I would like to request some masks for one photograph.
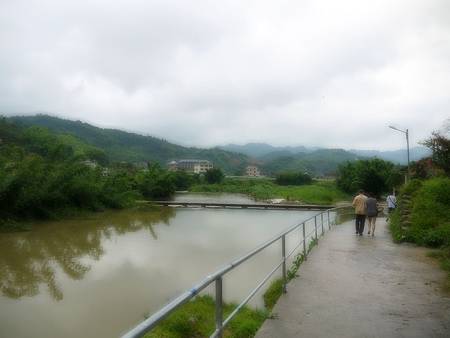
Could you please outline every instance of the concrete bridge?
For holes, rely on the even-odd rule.
[[[261,338],[310,337],[409,337],[450,337],[450,295],[441,290],[447,274],[427,255],[428,249],[405,244],[393,244],[384,219],[378,218],[375,237],[366,236],[367,230],[363,237],[355,236],[353,222],[349,221],[332,229],[320,242],[319,246],[313,249],[307,261],[301,265],[298,278],[292,280],[287,287],[287,293],[282,296],[273,310],[274,318],[266,320],[256,337]]]
[[[333,208],[333,206],[329,205],[296,204],[288,204],[254,203],[238,203],[206,202],[195,202],[173,201],[152,201],[150,202],[162,206],[179,206],[184,207],[223,208],[256,209],[261,209],[274,210],[278,209],[289,210],[325,210]]]

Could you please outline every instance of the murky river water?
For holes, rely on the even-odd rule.
[[[185,290],[231,260],[247,252],[291,225],[316,213],[308,211],[161,208],[163,209],[130,210],[99,213],[85,219],[69,220],[36,224],[31,232],[0,234],[0,337],[11,338],[30,337],[37,338],[66,337],[114,337],[118,336]],[[277,243],[224,277],[224,296],[226,301],[240,301],[280,259],[280,245]],[[181,194],[177,199],[203,201],[252,202],[247,197],[239,195],[201,195]],[[288,246],[292,244],[299,236],[296,232],[288,239]],[[258,294],[251,305],[262,306],[261,298]]]

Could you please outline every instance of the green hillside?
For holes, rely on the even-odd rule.
[[[205,149],[180,146],[152,136],[146,136],[114,129],[101,128],[79,121],[75,121],[44,115],[10,117],[9,120],[24,127],[35,126],[44,127],[57,134],[62,142],[83,153],[89,153],[89,158],[95,159],[99,162],[128,162],[132,163],[149,162],[157,162],[164,166],[171,160],[180,159],[206,159],[212,161],[215,166],[220,168],[228,174],[241,175],[248,163],[255,163],[260,166],[264,174],[271,176],[283,171],[307,171],[315,176],[330,175],[334,174],[339,164],[344,162],[358,159],[363,157],[341,149],[322,149],[293,153],[287,150],[279,150],[268,153],[258,158],[252,158],[247,155],[228,151],[218,148]]]
[[[246,155],[225,151],[217,148],[205,149],[184,147],[170,143],[164,140],[149,136],[145,136],[114,129],[107,129],[96,127],[80,121],[75,121],[44,115],[35,115],[33,116],[23,116],[11,117],[10,120],[25,126],[39,126],[47,128],[59,134],[63,134],[68,138],[72,137],[104,151],[110,161],[115,162],[125,161],[135,163],[153,161],[157,162],[164,166],[169,161],[175,159],[206,159],[212,161],[214,165],[223,169],[226,173],[234,174],[243,170],[247,164],[249,159]]]
[[[306,171],[317,176],[328,175],[334,175],[339,164],[348,161],[352,161],[363,158],[362,156],[358,156],[342,149],[321,149],[308,153],[300,153],[288,156],[275,157],[273,153],[266,156],[262,163],[262,168],[264,172],[270,175],[283,171]]]

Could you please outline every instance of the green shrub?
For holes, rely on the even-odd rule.
[[[277,301],[280,297],[282,295],[283,289],[283,280],[281,279],[276,279],[271,283],[269,287],[266,291],[263,296],[265,308],[269,310],[272,310]]]
[[[309,184],[313,181],[312,180],[311,176],[306,173],[296,172],[285,172],[277,175],[275,180],[276,184],[281,185],[300,185]]]
[[[400,218],[400,216],[398,210],[395,210],[389,217],[389,226],[394,242],[398,243],[402,242],[406,240],[406,237],[404,232],[401,227]]]
[[[378,196],[383,193],[389,191],[400,184],[402,180],[402,175],[399,167],[396,166],[390,162],[374,158],[376,159],[364,160],[360,160],[352,162],[347,162],[343,164],[339,165],[337,176],[337,186],[344,191],[348,193],[354,193],[360,189],[370,192]]]
[[[436,178],[425,181],[414,197],[411,218],[412,223],[416,226],[428,229],[441,227],[450,222],[450,178]]]
[[[205,179],[207,183],[212,184],[221,183],[225,177],[221,169],[217,168],[212,168],[214,169],[210,169],[205,172]]]

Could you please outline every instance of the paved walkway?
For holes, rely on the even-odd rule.
[[[307,337],[409,337],[450,337],[450,298],[441,292],[441,284],[445,278],[445,274],[426,254],[427,250],[409,245],[398,245],[393,243],[387,229],[384,219],[377,219],[376,237],[359,237],[354,234],[354,226],[352,221],[336,227],[325,235],[311,253],[307,261],[300,268],[299,277],[288,284],[288,293],[281,297],[274,309],[275,319],[266,320],[256,337],[260,338]]]

